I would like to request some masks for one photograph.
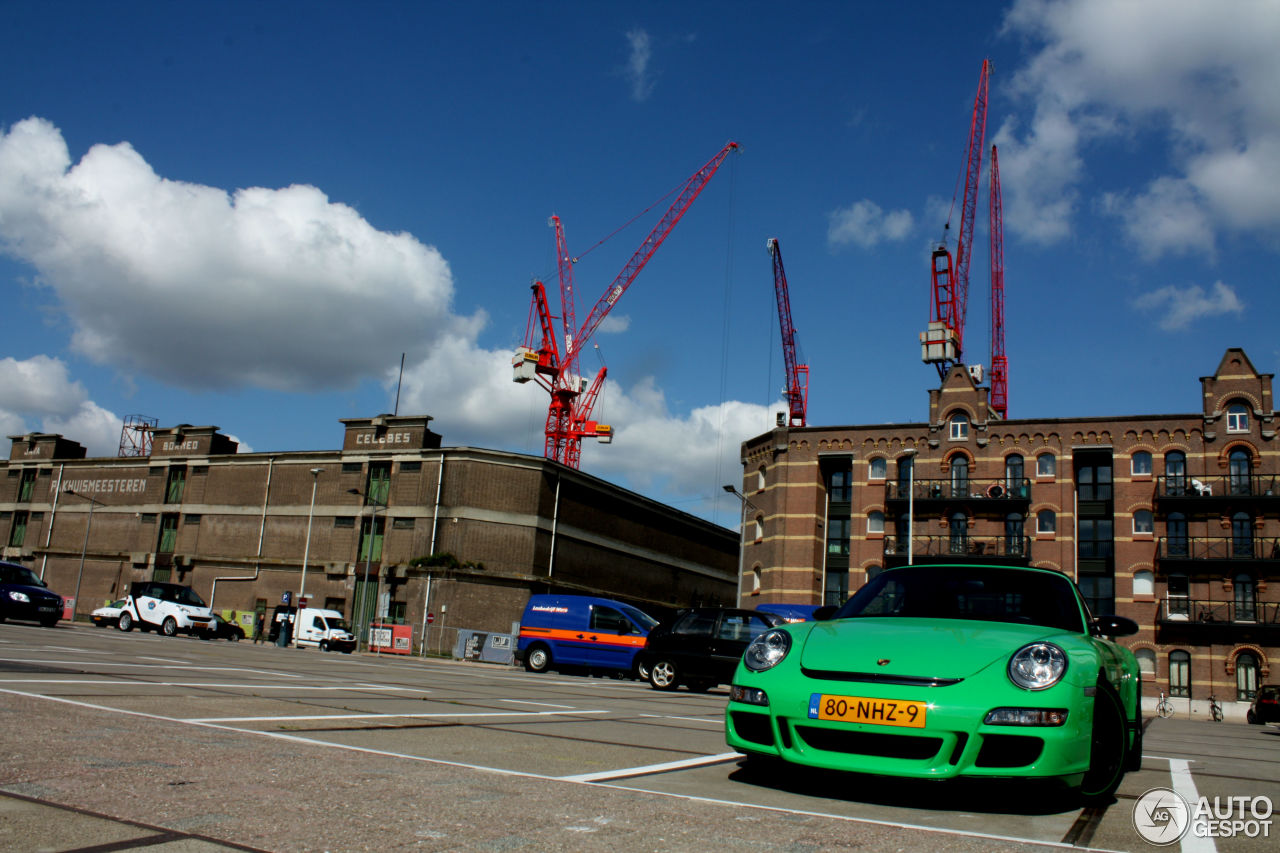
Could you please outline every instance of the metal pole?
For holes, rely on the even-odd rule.
[[[914,464],[917,454],[917,450],[913,448],[903,450],[909,460],[908,501],[908,520],[907,565],[913,565],[914,523]]]
[[[313,483],[302,566],[302,571],[298,595],[297,614],[294,627],[294,646],[298,646],[297,636],[300,625],[301,610],[306,590],[305,584],[309,558],[309,552],[316,495],[318,483],[318,476],[325,469],[316,467],[309,470],[313,477]]]

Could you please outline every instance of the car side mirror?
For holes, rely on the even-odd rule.
[[[1138,633],[1139,627],[1135,621],[1126,617],[1115,615],[1105,615],[1095,619],[1092,625],[1092,633],[1102,636],[1115,637],[1129,636]]]
[[[835,614],[838,608],[832,605],[826,605],[816,609],[812,615],[813,621],[826,621],[831,619]]]

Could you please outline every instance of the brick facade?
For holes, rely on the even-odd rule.
[[[881,569],[908,562],[997,562],[1052,568],[1075,578],[1095,612],[1113,611],[1137,620],[1141,633],[1124,641],[1141,656],[1146,695],[1183,694],[1195,704],[1215,693],[1221,702],[1243,701],[1251,684],[1278,680],[1271,668],[1280,654],[1280,466],[1270,374],[1258,374],[1242,349],[1228,349],[1213,375],[1201,378],[1201,411],[1195,414],[1001,421],[987,406],[989,389],[977,385],[964,367],[955,367],[929,395],[929,421],[912,424],[778,429],[744,442],[744,550],[740,594],[747,607],[759,602],[838,603]]]

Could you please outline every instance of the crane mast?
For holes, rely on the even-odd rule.
[[[944,376],[951,366],[962,362],[973,229],[985,134],[990,61],[983,60],[971,121],[966,162],[964,195],[962,201],[959,232],[954,260],[944,241],[933,251],[931,261],[932,294],[931,317],[928,330],[920,335],[923,362],[936,364],[940,376]]]
[[[559,216],[550,217],[555,234],[561,302],[561,328],[558,336],[542,281],[534,281],[524,345],[518,348],[513,359],[513,380],[521,384],[536,379],[551,395],[545,427],[544,456],[574,468],[579,468],[582,438],[594,438],[606,444],[612,440],[612,428],[590,418],[608,369],[602,366],[590,384],[580,375],[580,354],[602,322],[674,228],[731,152],[740,150],[737,142],[729,142],[709,161],[683,183],[678,196],[606,289],[581,325],[577,328],[572,265],[578,260],[570,255]]]
[[[777,306],[779,316],[786,377],[785,393],[788,401],[789,417],[788,426],[806,427],[808,383],[809,367],[798,363],[796,333],[791,316],[789,290],[779,244],[775,238],[767,240],[767,248],[771,257]]]
[[[991,292],[990,396],[989,407],[998,413],[1002,419],[1007,419],[1008,397],[1008,367],[1005,349],[1004,274],[1002,222],[1002,202],[998,163],[997,146],[991,145],[990,197],[990,258]]]

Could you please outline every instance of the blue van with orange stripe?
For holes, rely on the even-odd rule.
[[[536,594],[530,598],[523,615],[515,657],[531,672],[570,667],[617,671],[625,675],[633,674],[636,655],[643,647],[649,632],[658,622],[636,607],[606,598],[572,595]]]

